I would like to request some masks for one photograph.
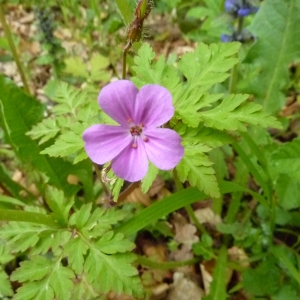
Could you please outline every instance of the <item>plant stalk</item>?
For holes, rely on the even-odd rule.
[[[21,62],[15,46],[14,44],[10,30],[5,18],[4,9],[2,4],[0,4],[0,21],[4,30],[8,43],[16,64],[22,80],[25,92],[29,94],[30,94],[30,90],[29,85],[26,78],[22,63]]]
[[[50,216],[45,214],[38,213],[25,211],[6,209],[0,209],[0,221],[10,221],[25,222],[46,225],[53,228],[53,227],[58,228],[59,226],[57,222]]]

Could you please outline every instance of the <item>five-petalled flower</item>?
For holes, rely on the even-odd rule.
[[[111,161],[112,169],[117,176],[131,182],[140,181],[148,172],[148,159],[158,168],[164,170],[169,170],[175,167],[183,157],[184,149],[181,143],[181,137],[173,130],[160,127],[171,119],[174,113],[174,108],[172,104],[172,97],[169,91],[160,85],[150,84],[143,86],[139,91],[131,81],[125,80],[119,80],[105,86],[101,91],[98,98],[99,104],[102,110],[119,124],[119,126],[113,125],[96,124],[85,130],[83,134],[83,139],[85,143],[85,150],[92,161],[97,164],[104,164]]]

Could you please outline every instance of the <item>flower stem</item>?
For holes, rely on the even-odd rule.
[[[126,45],[123,50],[122,61],[122,79],[125,79],[126,77],[126,69],[127,53],[130,48],[131,48],[132,44],[131,40],[130,39]]]
[[[4,5],[0,4],[0,21],[1,23],[11,51],[18,69],[23,83],[24,89],[26,92],[26,93],[30,94],[30,89],[25,75],[24,70],[15,46],[13,41],[11,33],[8,25],[6,21],[4,11],[3,6]]]
[[[97,164],[93,163],[95,171],[99,180],[101,185],[104,192],[107,197],[110,197],[110,192],[106,186],[102,179],[101,173]]]
[[[13,221],[24,222],[41,224],[46,225],[50,227],[54,227],[57,228],[58,224],[51,216],[44,214],[32,212],[16,210],[4,209],[0,209],[0,221]]]

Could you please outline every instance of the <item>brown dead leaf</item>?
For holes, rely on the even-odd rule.
[[[171,258],[176,261],[188,260],[189,259],[193,258],[192,246],[195,242],[199,241],[199,238],[196,233],[197,233],[197,228],[192,224],[188,223],[186,219],[180,214],[175,212],[172,216],[172,222],[175,228],[175,233],[174,240],[180,244],[179,248],[176,250],[171,254]]]
[[[147,207],[148,206],[151,204],[151,200],[149,196],[148,195],[143,193],[140,187],[137,187],[128,195],[124,202],[137,203],[141,203],[145,206]]]
[[[204,295],[204,291],[201,289],[197,283],[188,278],[182,273],[178,272],[174,273],[174,283],[172,284],[166,300],[195,300],[193,299],[201,300]]]
[[[240,262],[241,265],[246,268],[250,266],[249,262],[249,258],[244,250],[235,246],[229,249],[228,248],[228,252],[229,260],[232,261],[236,261]]]
[[[222,223],[222,221],[219,215],[216,215],[210,207],[205,207],[207,208],[199,209],[194,212],[196,217],[201,224],[208,223],[214,226],[215,226],[218,224]]]

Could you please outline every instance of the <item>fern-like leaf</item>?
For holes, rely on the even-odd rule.
[[[123,292],[129,295],[141,296],[142,292],[142,288],[140,280],[137,274],[137,270],[132,265],[133,261],[135,260],[135,256],[130,253],[110,255],[107,255],[100,251],[96,246],[91,246],[90,250],[84,266],[84,270],[87,274],[88,280],[93,283],[98,285],[101,290],[105,293],[113,290],[117,293],[121,293]],[[101,278],[101,282],[97,282],[97,278]]]
[[[224,43],[207,45],[202,43],[198,45],[194,52],[184,54],[178,64],[178,68],[182,71],[183,75],[187,78],[188,82],[191,87],[199,86],[202,93],[209,90],[213,86],[218,83],[222,82],[229,77],[229,71],[238,61],[237,55],[240,45],[237,41],[233,43]]]
[[[221,104],[214,108],[200,113],[202,119],[205,125],[209,127],[213,127],[220,130],[235,130],[244,131],[246,130],[245,123],[253,125],[258,125],[262,127],[270,127],[281,128],[281,124],[272,116],[270,116],[262,111],[262,107],[260,105],[250,102],[245,102],[249,95],[242,95],[238,94],[236,95],[229,95],[225,97]]]
[[[58,105],[54,106],[53,111],[56,115],[64,114],[66,115],[70,114],[72,115],[76,115],[77,111],[76,111],[79,107],[85,103],[87,95],[83,92],[74,88],[66,83],[62,82],[61,82],[57,88],[56,91],[54,98],[54,101],[58,103]]]
[[[177,70],[172,66],[165,62],[165,57],[161,56],[156,62],[153,61],[155,54],[149,44],[145,43],[140,48],[137,55],[134,60],[136,65],[132,67],[137,74],[137,75],[131,78],[132,81],[139,87],[140,87],[146,84],[159,84],[165,87],[171,91],[179,82],[179,78]]]
[[[109,254],[122,253],[130,251],[134,249],[135,247],[134,243],[133,243],[126,239],[124,239],[124,235],[121,233],[117,233],[115,236],[113,231],[108,231],[100,238],[96,245],[103,253]]]
[[[11,277],[13,281],[18,281],[23,284],[21,288],[18,289],[15,299],[23,300],[40,299],[48,299],[50,294],[53,300],[53,295],[58,299],[69,299],[74,285],[72,280],[75,275],[68,267],[63,267],[59,259],[56,261],[52,261],[40,256],[37,256],[28,261],[22,262],[20,267],[15,271],[13,273]],[[49,296],[45,291],[48,291]]]
[[[5,271],[0,267],[0,297],[7,296],[11,296],[13,295],[13,291],[11,286],[10,283],[9,278]]]
[[[57,124],[56,119],[50,118],[46,118],[48,119],[43,119],[43,121],[34,126],[31,130],[26,133],[26,135],[28,135],[33,139],[40,139],[39,144],[40,145],[55,137],[60,131],[60,129]]]
[[[192,146],[186,145],[184,156],[176,168],[178,174],[181,181],[186,181],[188,180],[191,185],[196,187],[203,191],[208,195],[212,197],[219,197],[220,194],[214,169],[212,167],[212,163],[209,159],[205,152],[209,151],[208,147],[200,144],[196,144],[198,145]]]

